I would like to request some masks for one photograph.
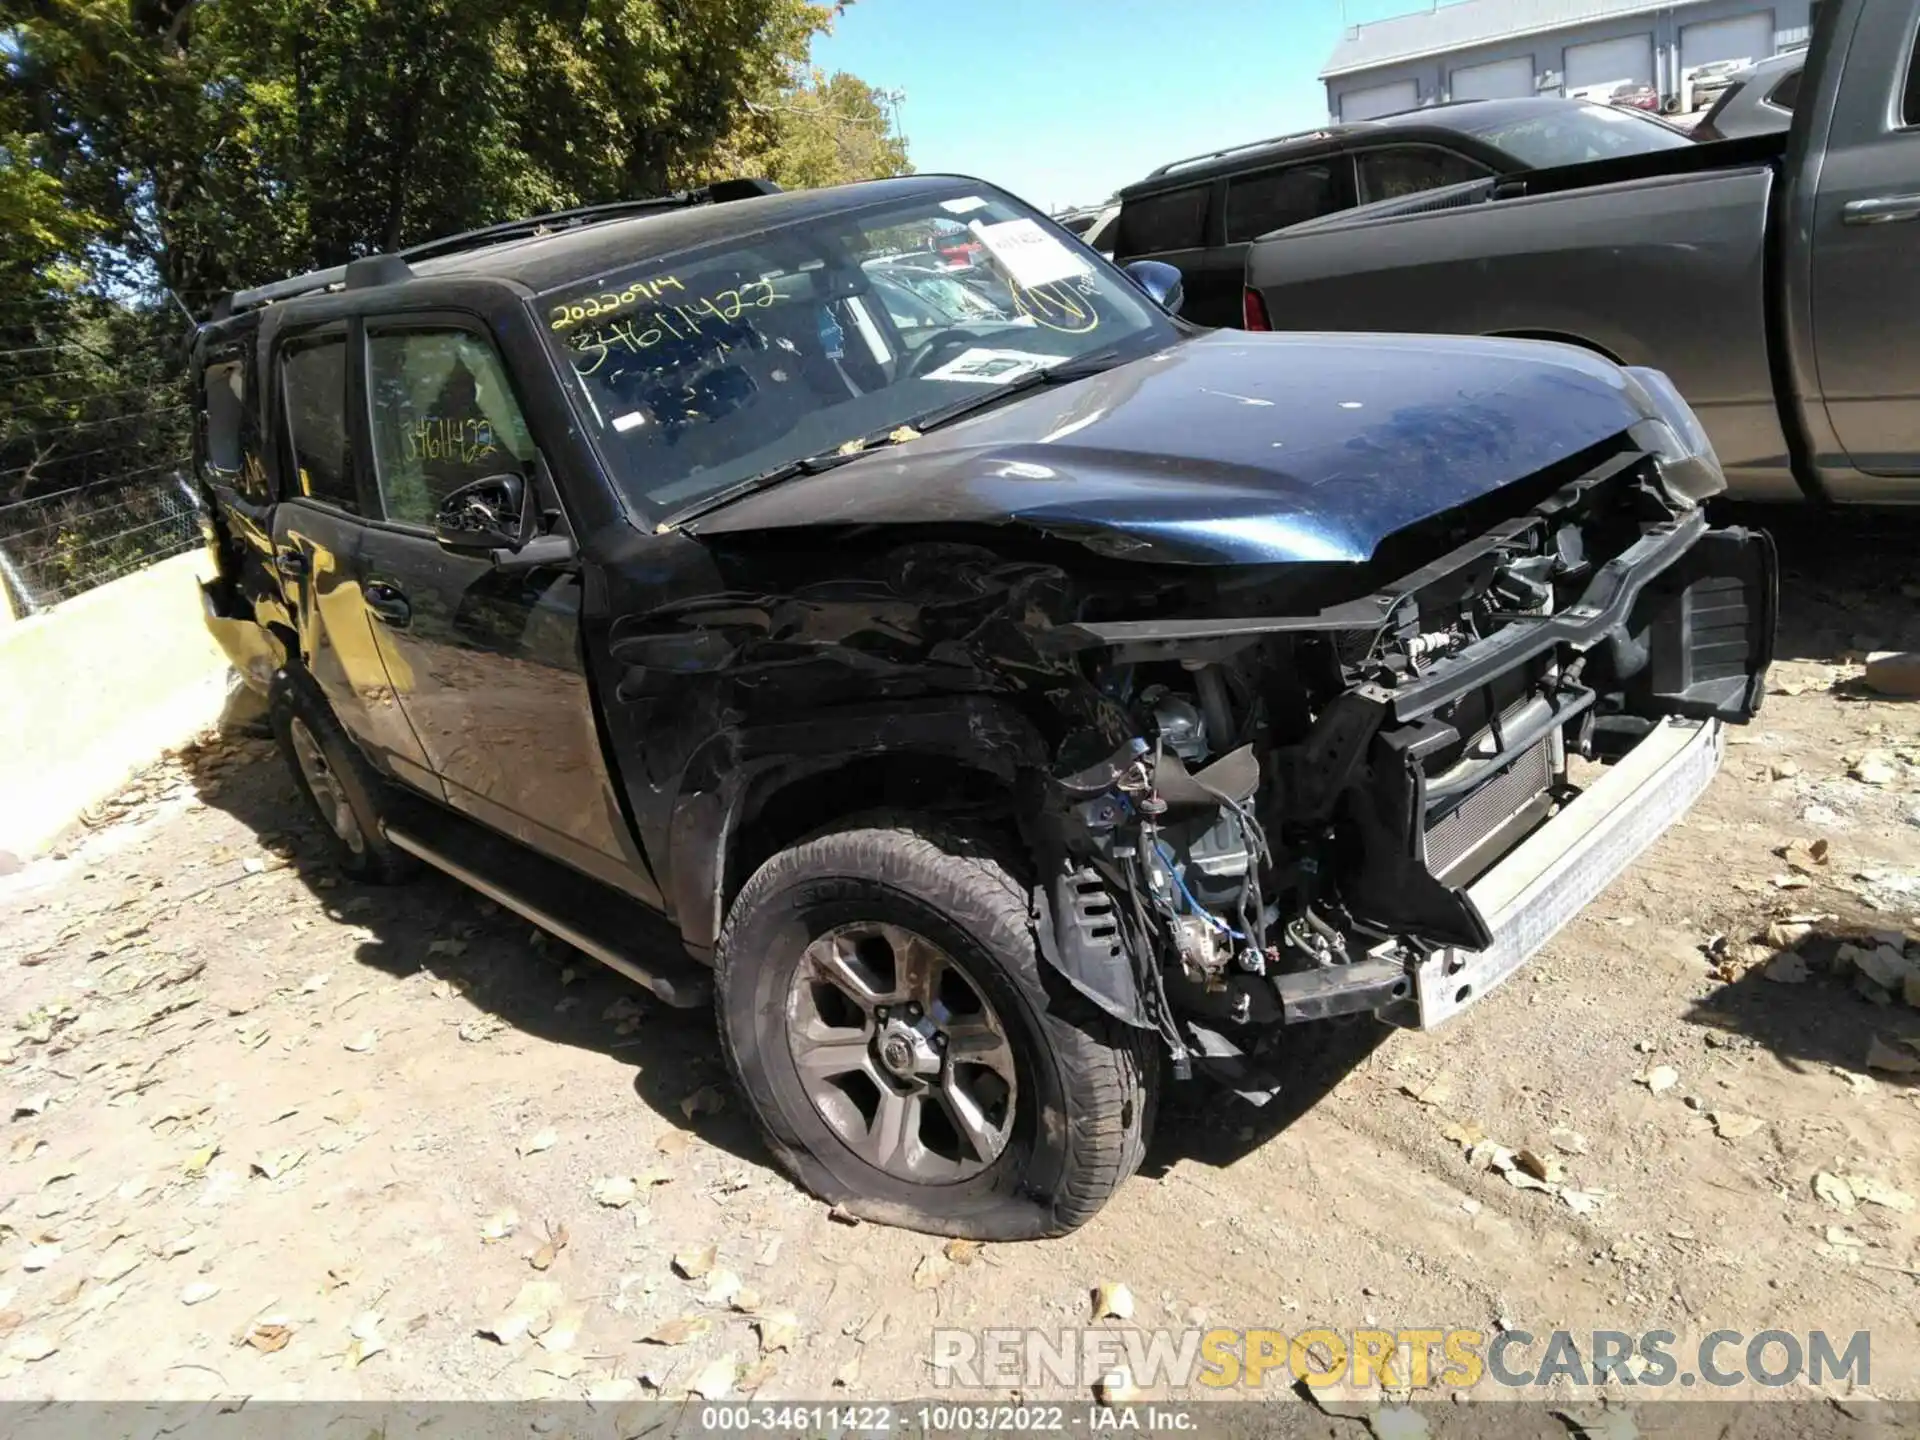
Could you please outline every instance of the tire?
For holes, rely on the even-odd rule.
[[[382,823],[387,814],[389,788],[342,728],[325,699],[307,677],[297,671],[283,670],[275,676],[269,699],[269,720],[276,739],[298,787],[329,836],[339,868],[354,878],[378,884],[399,884],[417,874],[420,862],[388,841]]]
[[[863,1218],[929,1233],[985,1240],[1011,1240],[1062,1234],[1088,1221],[1142,1161],[1159,1073],[1151,1037],[1110,1020],[1045,971],[1036,952],[1027,891],[989,843],[916,818],[882,817],[816,836],[772,857],[748,880],[730,910],[717,950],[716,1010],[726,1062],[780,1165],[810,1192]],[[900,1058],[873,1010],[837,1017],[868,1050],[865,1075],[840,1075],[838,1094],[802,1077],[799,1056],[810,1035],[835,1033],[821,1019],[838,986],[818,982],[820,960],[838,946],[862,975],[934,972],[942,1003],[925,1007],[952,1023],[930,1038],[940,1046],[937,1073],[899,1078],[887,1069]],[[955,1080],[975,1092],[999,1092],[1004,1071],[968,1065],[964,1058],[991,1045],[1017,1081],[998,1105],[964,1107],[978,1121],[966,1134],[983,1134],[998,1116],[1004,1147],[987,1161],[988,1146],[962,1138]],[[910,1132],[884,1168],[871,1157],[888,1149],[882,1111],[915,1085],[924,1086],[912,1120],[892,1126],[894,1136]],[[907,1165],[951,1164],[951,1174],[897,1173]],[[877,928],[890,933],[884,944],[857,938]],[[856,1098],[873,1085],[873,1116]],[[925,969],[900,954],[938,956]],[[938,1151],[950,1131],[954,1159]],[[843,1041],[821,1050],[854,1053]],[[983,1039],[997,1021],[1002,1040]]]

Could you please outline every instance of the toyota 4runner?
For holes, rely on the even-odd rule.
[[[354,875],[391,882],[421,861],[448,871],[679,1005],[715,1004],[721,1049],[777,1160],[807,1188],[873,1219],[996,1239],[1057,1233],[1087,1220],[1140,1161],[1162,1076],[1203,1075],[1258,1102],[1284,1082],[1297,1026],[1349,1013],[1432,1027],[1487,994],[1684,811],[1717,769],[1723,728],[1758,708],[1776,609],[1772,548],[1764,534],[1710,528],[1702,504],[1723,482],[1700,425],[1663,376],[1548,343],[1420,337],[1204,332],[1179,319],[1176,277],[1150,262],[1119,271],[1036,211],[979,180],[927,175],[796,194],[752,182],[498,227],[239,293],[194,334],[200,456],[220,574],[205,587],[210,626],[263,690],[288,759]],[[648,942],[666,916],[686,954]],[[916,265],[960,285],[901,283]]]

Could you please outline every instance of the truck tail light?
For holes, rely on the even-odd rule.
[[[1249,331],[1271,332],[1272,327],[1263,298],[1257,290],[1249,286],[1243,289],[1243,328]]]

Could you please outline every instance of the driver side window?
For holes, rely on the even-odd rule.
[[[508,471],[524,473],[535,452],[528,431],[497,354],[489,342],[468,331],[449,328],[412,328],[368,332],[369,391],[376,478],[386,520],[428,528],[446,495],[471,481]]]

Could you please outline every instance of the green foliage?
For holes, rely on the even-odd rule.
[[[770,174],[787,185],[818,185],[908,169],[875,91],[852,76],[809,72],[808,47],[841,8],[808,0],[8,0],[0,14],[0,351],[0,380],[10,407],[0,425],[0,499],[104,474],[79,463],[100,418],[127,417],[176,397],[133,393],[168,383],[184,318],[165,292],[199,315],[227,291],[514,216],[660,192],[723,174]],[[179,433],[162,427],[154,444],[178,445]]]

